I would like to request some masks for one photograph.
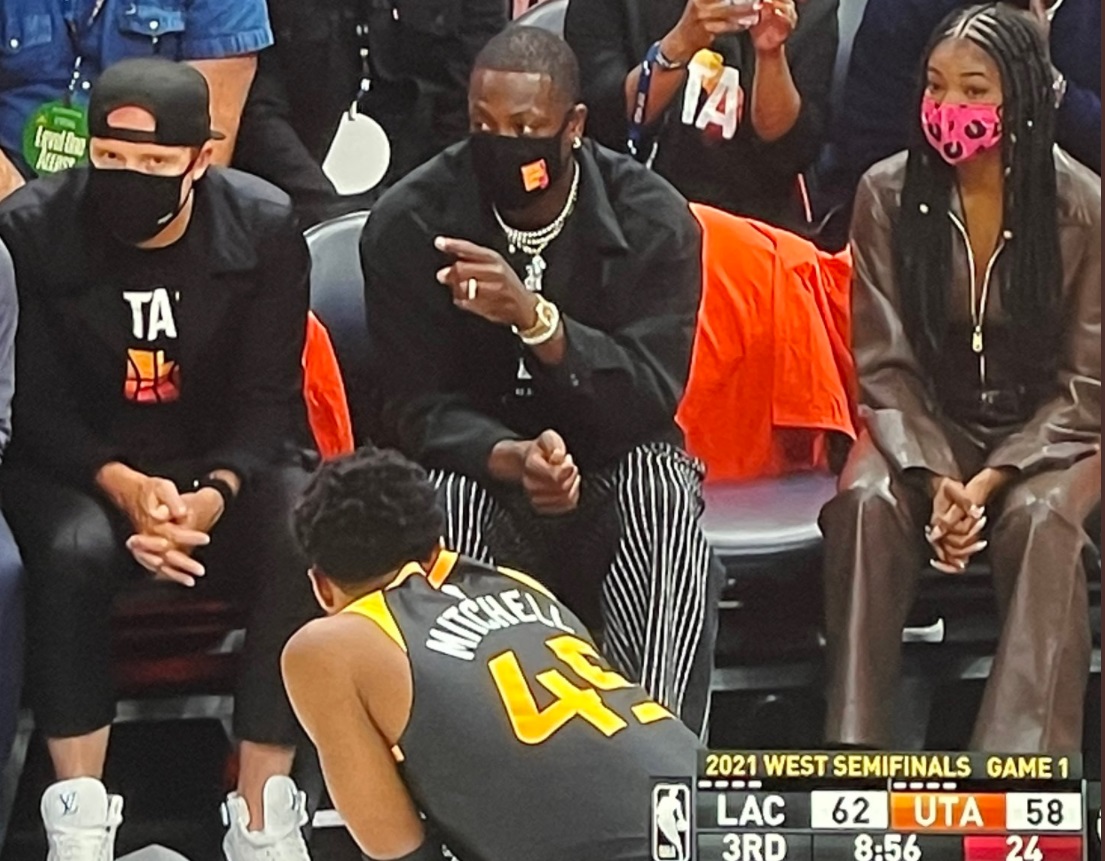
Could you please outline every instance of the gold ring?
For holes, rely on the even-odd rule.
[[[476,278],[471,278],[466,281],[467,295],[467,299],[470,301],[476,299],[478,291],[478,282]]]

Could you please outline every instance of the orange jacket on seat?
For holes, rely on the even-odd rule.
[[[850,350],[850,256],[825,254],[808,241],[781,229],[695,203],[691,208],[703,227],[704,284],[689,384],[678,414],[690,452],[707,463],[708,480],[756,478],[824,466],[825,432],[834,431],[854,438],[854,366]]]
[[[354,450],[354,441],[351,418],[340,368],[327,330],[312,312],[308,317],[307,336],[303,355],[304,379],[304,394],[310,426],[320,454],[326,459]]]

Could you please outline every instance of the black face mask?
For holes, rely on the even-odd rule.
[[[535,202],[563,175],[569,160],[562,157],[562,137],[569,121],[567,117],[559,131],[551,137],[510,137],[486,133],[474,133],[470,137],[473,166],[482,191],[500,209],[510,211],[523,209]]]
[[[121,242],[134,245],[151,239],[164,229],[179,213],[183,207],[181,192],[184,179],[193,169],[194,161],[182,174],[175,176],[158,176],[125,169],[102,169],[93,167],[90,174],[88,192],[96,218]]]

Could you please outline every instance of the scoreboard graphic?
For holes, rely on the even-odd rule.
[[[1088,815],[1081,756],[996,755],[975,753],[936,753],[711,751],[700,754],[697,779],[655,780],[651,799],[652,861],[1095,861],[1100,858],[1099,814]]]

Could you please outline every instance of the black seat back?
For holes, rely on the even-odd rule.
[[[363,442],[368,432],[373,391],[368,370],[369,357],[364,298],[364,283],[359,254],[359,240],[368,216],[368,212],[357,212],[341,216],[310,228],[305,234],[312,260],[311,287],[311,308],[329,332],[345,383],[356,439]]]

